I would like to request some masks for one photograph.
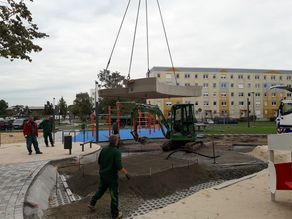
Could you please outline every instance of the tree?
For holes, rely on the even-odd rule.
[[[54,113],[54,109],[53,104],[48,101],[47,101],[45,105],[44,106],[44,115],[53,115]]]
[[[76,114],[83,120],[89,117],[91,112],[93,111],[93,105],[90,98],[88,93],[78,93],[77,95],[76,93],[76,98],[74,101],[74,108],[72,111],[74,115]]]
[[[18,1],[12,0],[7,0],[7,2],[0,1],[0,9],[0,57],[9,58],[11,61],[15,59],[22,59],[32,61],[28,54],[32,52],[39,52],[43,49],[41,47],[33,43],[33,39],[38,39],[48,37],[48,35],[44,33],[38,31],[38,27],[33,21],[32,15],[23,0]],[[32,2],[34,0],[28,0]]]
[[[106,69],[102,70],[101,70],[97,76],[100,82],[99,87],[100,88],[114,88],[123,87],[123,83],[125,79],[126,78],[119,73],[121,72],[115,71],[116,72],[111,72],[108,70],[104,70]]]
[[[8,104],[5,100],[1,99],[0,102],[0,116],[3,115],[7,114],[6,113],[6,109],[8,108]]]
[[[18,105],[17,105],[13,107],[13,114],[19,117],[28,117],[31,113],[31,111],[28,106]]]
[[[60,99],[58,104],[59,108],[60,115],[62,115],[63,119],[65,119],[67,115],[68,109],[67,103],[66,102],[62,96],[61,99]]]

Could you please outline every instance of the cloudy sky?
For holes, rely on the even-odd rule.
[[[11,61],[0,58],[0,99],[5,99],[11,105],[19,104],[28,105],[42,105],[48,100],[52,101],[54,97],[58,100],[62,95],[70,105],[75,97],[76,93],[89,91],[94,85],[97,73],[105,67],[120,23],[128,0],[36,0],[28,5],[33,14],[34,22],[38,24],[41,31],[46,32],[51,37],[37,41],[42,47],[44,51],[32,55],[33,62],[19,60]],[[292,70],[292,26],[291,0],[160,0],[175,66],[186,67],[206,67],[280,69]],[[132,0],[111,64],[109,69],[127,75],[138,0]],[[157,8],[156,0],[148,0],[149,10],[150,66],[169,66],[170,63]],[[145,18],[145,1],[142,0],[141,11],[131,77],[136,78],[144,77],[147,70],[146,59]]]

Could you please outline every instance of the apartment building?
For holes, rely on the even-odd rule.
[[[150,72],[150,77],[156,77],[162,82],[169,84],[184,86],[202,85],[202,97],[186,98],[152,99],[148,100],[151,104],[157,104],[166,116],[168,114],[172,105],[180,103],[193,103],[195,106],[196,117],[202,119],[206,118],[223,117],[239,118],[247,116],[248,100],[249,102],[250,115],[256,115],[257,118],[273,118],[282,99],[291,99],[291,93],[286,91],[277,89],[273,90],[268,89],[273,85],[283,84],[286,85],[292,85],[292,70],[245,69],[221,68],[189,68],[183,67],[175,68],[175,74],[172,68],[168,67],[153,67]]]

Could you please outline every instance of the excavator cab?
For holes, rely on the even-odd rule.
[[[194,105],[192,104],[177,104],[172,106],[171,110],[170,127],[171,131],[170,132],[170,139],[171,141],[184,142],[194,141],[196,138],[194,123]]]

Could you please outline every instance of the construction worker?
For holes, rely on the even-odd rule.
[[[111,199],[111,212],[112,218],[118,219],[122,218],[122,214],[118,208],[118,172],[123,173],[128,179],[130,178],[126,169],[122,167],[121,156],[121,152],[117,149],[118,143],[118,137],[112,134],[109,138],[109,145],[103,148],[100,153],[98,160],[98,163],[100,167],[99,172],[100,176],[100,180],[98,189],[94,196],[91,199],[90,203],[88,204],[88,208],[93,211],[95,211],[95,205],[97,201],[101,198],[108,188],[110,193]]]
[[[50,142],[52,147],[54,147],[54,142],[52,137],[52,133],[53,127],[52,121],[51,121],[49,116],[48,116],[40,123],[39,127],[43,129],[43,133],[44,141],[46,145],[46,147],[49,147],[49,145],[48,138]]]
[[[33,144],[36,154],[42,154],[38,146],[37,136],[38,138],[38,129],[37,125],[34,121],[34,117],[30,117],[28,121],[24,124],[23,131],[24,136],[26,139],[27,149],[29,153],[30,156],[32,153],[31,145]]]

